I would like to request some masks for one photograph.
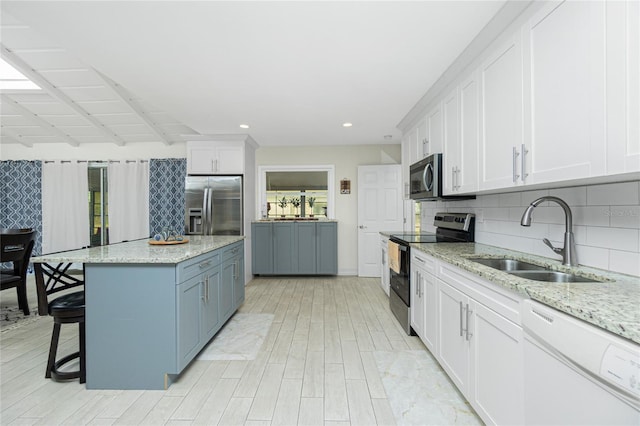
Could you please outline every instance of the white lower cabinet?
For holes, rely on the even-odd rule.
[[[390,279],[390,272],[388,262],[388,244],[389,238],[382,235],[381,238],[381,275],[380,273],[381,281],[381,287],[389,297]]]
[[[472,376],[469,381],[468,399],[479,415],[486,423],[501,424],[524,424],[524,395],[523,332],[522,328],[481,304],[472,300],[470,304],[470,322],[467,326],[470,330],[469,334],[470,356],[470,372]]]
[[[411,324],[425,345],[434,355],[451,379],[486,424],[520,424],[524,423],[523,358],[523,331],[519,324],[521,297],[449,264],[439,261],[415,249],[412,254],[411,271]]]
[[[412,253],[411,264],[411,326],[425,345],[432,353],[435,357],[437,350],[437,283],[435,275],[435,260],[414,250]]]

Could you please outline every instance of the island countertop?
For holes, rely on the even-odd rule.
[[[39,263],[114,263],[126,263],[137,264],[141,263],[162,264],[175,264],[231,244],[244,239],[244,236],[210,236],[188,235],[189,242],[183,244],[165,245],[151,245],[148,238],[138,240],[76,250],[67,251],[32,257],[30,262]]]

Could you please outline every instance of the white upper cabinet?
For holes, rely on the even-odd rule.
[[[187,174],[209,174],[213,175],[218,174],[223,175],[240,174],[244,174],[244,143],[240,142],[200,141],[187,142]]]
[[[528,152],[521,164],[526,167],[520,173],[525,182],[535,184],[604,175],[606,154],[605,117],[605,2],[567,2],[558,3],[554,2],[548,4],[531,17],[523,29],[523,43],[525,110],[525,145]]]
[[[401,146],[402,175],[403,189],[403,199],[410,199],[410,182],[409,167],[414,161],[412,149],[415,145],[415,139],[416,132],[415,128],[410,131],[404,134],[402,139]]]
[[[413,129],[416,145],[424,144],[426,154],[444,152],[444,194],[459,195],[486,191],[507,190],[522,186],[555,185],[595,182],[604,177],[640,172],[640,3],[636,0],[614,1],[564,1],[532,2],[525,12],[512,22],[474,59],[464,64],[457,64],[459,69],[477,70],[467,75],[448,76],[441,95],[424,102],[425,121]]]
[[[416,145],[415,143],[416,151],[416,157],[414,158],[414,162],[418,161],[426,157],[429,153],[428,128],[426,119],[422,119],[416,127]]]
[[[461,84],[446,97],[443,102],[444,120],[444,160],[445,164],[444,191],[445,195],[457,195],[476,191],[478,184],[478,159],[477,155],[479,132],[479,89],[478,74],[475,72],[462,80]]]
[[[460,118],[460,139],[456,177],[457,193],[466,193],[478,191],[478,153],[479,131],[479,110],[480,106],[479,97],[479,90],[480,85],[477,72],[475,72],[462,80],[459,90]]]
[[[495,46],[480,68],[481,124],[479,162],[479,189],[484,190],[510,187],[524,183],[521,175],[522,143],[522,59],[520,33],[516,34]]]
[[[426,129],[427,135],[425,147],[426,148],[424,156],[443,152],[444,142],[442,102],[438,102],[427,114],[426,121]]]
[[[453,194],[458,190],[457,177],[460,166],[460,139],[459,116],[459,103],[458,88],[456,87],[449,95],[445,97],[443,102],[444,130],[444,156],[443,189],[445,195]]]
[[[640,171],[640,3],[636,0],[606,2],[607,30],[607,139],[608,149],[606,174],[614,174]]]

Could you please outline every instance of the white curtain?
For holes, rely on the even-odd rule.
[[[86,162],[57,162],[44,162],[42,166],[42,253],[46,254],[66,250],[78,249],[90,245],[90,236],[88,192],[88,168]]]
[[[109,243],[113,243],[149,237],[149,162],[134,161],[109,162],[108,169],[108,205],[109,227]]]

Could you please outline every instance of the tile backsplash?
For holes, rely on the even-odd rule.
[[[561,256],[554,254],[541,240],[546,237],[557,247],[562,247],[565,229],[565,220],[562,208],[555,203],[549,202],[542,203],[534,210],[530,227],[520,226],[520,220],[527,206],[537,198],[547,195],[559,197],[569,205],[573,214],[573,230],[575,237],[578,261],[582,265],[640,276],[640,181],[572,187],[544,190],[537,190],[477,196],[475,200],[448,202],[423,202],[421,206],[421,230],[434,232],[433,219],[437,212],[472,212],[476,214],[476,242],[530,253],[560,260]]]

